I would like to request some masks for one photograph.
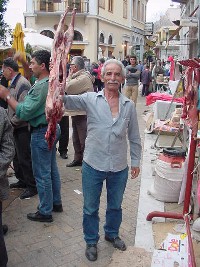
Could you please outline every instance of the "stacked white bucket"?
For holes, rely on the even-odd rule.
[[[165,202],[178,202],[181,188],[184,170],[184,162],[178,161],[176,156],[174,160],[172,156],[172,162],[170,163],[164,161],[160,159],[160,156],[157,160],[155,169],[155,173],[154,182],[151,187],[150,191],[148,192],[158,200]]]

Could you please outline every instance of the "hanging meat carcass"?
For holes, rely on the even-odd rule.
[[[46,114],[46,118],[48,122],[48,126],[47,131],[45,137],[48,143],[49,150],[53,145],[56,135],[56,124],[60,121],[62,117],[64,112],[63,103],[60,95],[64,95],[67,73],[66,69],[68,60],[68,56],[72,43],[74,35],[74,23],[76,10],[74,9],[72,13],[72,18],[67,30],[68,31],[64,31],[66,15],[68,14],[68,7],[61,18],[56,31],[52,48],[51,53],[50,71],[49,80],[49,87],[46,102],[45,112]]]

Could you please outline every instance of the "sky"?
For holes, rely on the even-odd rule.
[[[154,22],[160,19],[160,15],[164,15],[168,8],[171,8],[170,4],[173,4],[173,6],[176,7],[180,4],[174,3],[171,2],[173,1],[169,0],[149,0],[147,4],[147,22]]]
[[[7,5],[7,12],[5,13],[4,20],[9,24],[12,29],[14,28],[17,22],[21,22],[23,26],[24,24],[23,12],[26,10],[26,0],[10,0],[8,4]],[[149,22],[153,22],[157,20],[159,20],[160,15],[163,15],[170,6],[172,2],[171,0],[149,0],[147,6],[147,21]],[[178,5],[174,3],[174,6]]]

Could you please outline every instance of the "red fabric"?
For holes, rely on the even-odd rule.
[[[147,106],[152,104],[156,102],[156,100],[169,101],[171,101],[173,97],[172,95],[161,93],[152,93],[147,96],[146,97],[146,104]],[[184,102],[184,97],[180,98],[175,98],[174,97],[173,102],[182,103]]]
[[[175,66],[174,58],[171,56],[169,56],[167,61],[171,62],[170,69],[170,80],[174,80],[174,76]]]

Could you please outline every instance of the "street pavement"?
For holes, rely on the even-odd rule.
[[[105,241],[103,227],[105,221],[106,199],[106,191],[104,187],[101,199],[101,203],[99,212],[100,218],[100,239],[98,245],[98,260],[95,262],[89,262],[85,256],[85,243],[83,239],[82,226],[82,210],[83,200],[81,182],[81,167],[66,168],[66,164],[73,160],[73,150],[72,141],[70,138],[69,147],[68,160],[61,159],[58,153],[57,160],[61,177],[62,187],[62,199],[64,212],[60,213],[53,213],[54,223],[44,223],[29,221],[26,214],[30,212],[35,212],[38,204],[38,195],[28,199],[20,200],[18,196],[22,191],[18,190],[12,191],[9,201],[4,203],[3,219],[3,223],[8,225],[9,230],[5,238],[9,258],[8,267],[70,267],[109,266],[115,256],[116,251],[111,244]],[[137,221],[137,215],[140,184],[140,177],[134,180],[129,179],[124,196],[123,207],[123,221],[120,230],[120,236],[126,243],[128,249],[134,247]],[[139,96],[137,106],[138,118],[142,141],[143,143],[145,123],[142,116],[147,107],[145,105],[145,99]],[[14,177],[10,177],[10,182],[16,181]],[[129,266],[135,266],[127,263],[122,267]],[[123,258],[123,251],[120,256]]]

